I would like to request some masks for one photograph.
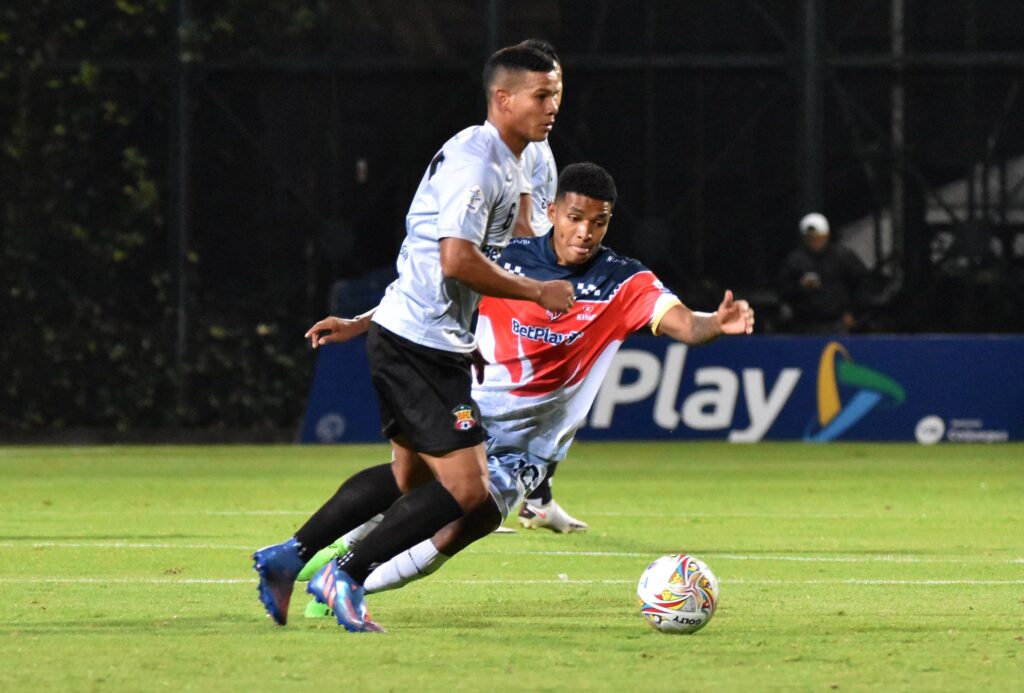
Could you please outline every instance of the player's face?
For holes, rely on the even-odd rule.
[[[805,243],[810,251],[815,254],[822,252],[827,245],[829,240],[829,234],[820,234],[810,233],[805,236]]]
[[[557,69],[547,73],[535,72],[527,72],[514,91],[509,93],[507,104],[510,123],[515,132],[527,142],[544,140],[552,130],[558,110],[561,81]]]
[[[608,229],[612,213],[611,203],[593,198],[577,193],[570,192],[556,199],[548,208],[549,219],[553,225],[552,236],[553,246],[559,265],[570,266],[583,264],[593,256],[600,245]]]

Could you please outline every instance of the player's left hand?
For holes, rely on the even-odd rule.
[[[716,316],[722,329],[723,334],[752,334],[754,325],[754,312],[746,300],[734,300],[732,290],[726,290],[722,301],[716,312]]]
[[[305,338],[310,340],[313,349],[329,343],[344,342],[365,332],[366,327],[362,320],[356,319],[341,318],[330,316],[315,323],[305,334]]]
[[[477,381],[480,385],[484,382],[485,368],[488,363],[482,354],[478,346],[471,354],[472,362]]]

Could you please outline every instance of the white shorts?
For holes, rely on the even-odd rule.
[[[502,521],[535,490],[547,474],[549,461],[538,457],[522,450],[513,448],[500,448],[493,439],[489,439],[486,444],[489,474],[489,491],[501,514]]]

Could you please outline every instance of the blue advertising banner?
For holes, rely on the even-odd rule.
[[[693,348],[653,336],[633,336],[619,350],[578,438],[597,440],[678,440],[721,439],[737,442],[768,440],[801,440],[820,443],[835,440],[950,442],[996,442],[1024,439],[1024,338],[1005,336],[850,336],[839,338],[759,336],[721,339],[711,345]],[[301,437],[303,442],[381,441],[376,402],[367,370],[364,340],[321,348]]]

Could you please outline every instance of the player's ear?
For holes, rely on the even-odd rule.
[[[501,87],[495,87],[492,93],[492,97],[496,106],[498,106],[500,110],[506,110],[512,95],[509,90]]]
[[[554,225],[556,217],[556,207],[560,198],[556,197],[552,202],[548,204],[546,211],[547,216],[552,225]]]

